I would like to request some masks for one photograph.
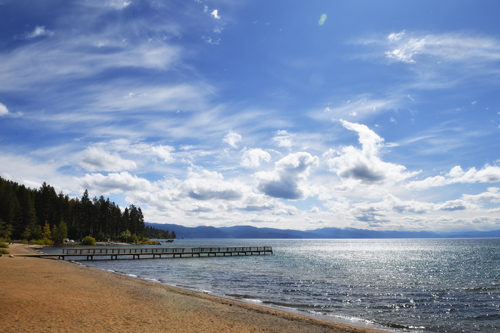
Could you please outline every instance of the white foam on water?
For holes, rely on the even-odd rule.
[[[154,282],[160,283],[160,281],[156,279],[150,278],[141,278],[144,280]]]
[[[262,304],[263,302],[261,300],[255,299],[250,299],[244,298],[243,300],[247,302],[258,304]]]

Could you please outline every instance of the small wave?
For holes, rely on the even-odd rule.
[[[125,276],[134,277],[132,278],[136,278],[139,276],[132,274],[124,274]]]
[[[262,304],[263,303],[262,301],[257,299],[253,299],[243,298],[244,301],[258,304]]]
[[[156,279],[150,278],[143,278],[143,280],[154,282],[158,282],[159,284],[160,281]]]
[[[364,326],[369,327],[376,327],[380,328],[381,326],[385,327],[396,328],[409,328],[407,327],[395,327],[398,325],[394,324],[390,324],[378,323],[374,321],[357,317],[349,316],[345,316],[336,314],[328,313],[318,313],[327,317],[334,318],[335,318],[335,321],[338,321],[351,324]]]

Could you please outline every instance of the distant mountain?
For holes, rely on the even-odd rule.
[[[461,232],[448,232],[444,233],[425,231],[414,232],[412,231],[377,231],[361,229],[347,228],[342,229],[338,228],[324,228],[306,231],[292,230],[288,229],[286,230],[270,228],[260,228],[249,226],[222,227],[218,228],[205,226],[193,227],[186,227],[174,224],[165,224],[151,223],[145,222],[146,226],[150,226],[162,230],[175,231],[178,238],[213,238],[280,239],[337,239],[341,238],[346,239],[360,238],[364,239],[385,238],[477,238],[500,237],[500,230],[483,232],[479,231]]]

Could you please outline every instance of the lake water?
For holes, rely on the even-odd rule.
[[[192,240],[178,240],[166,246],[181,247],[210,246],[251,246],[266,245],[273,246],[274,255],[226,257],[124,260],[108,260],[80,261],[85,265],[162,283],[225,296],[259,304],[280,308],[326,319],[358,325],[368,325],[401,332],[497,332],[500,328],[500,239],[455,239],[289,240],[196,239]]]

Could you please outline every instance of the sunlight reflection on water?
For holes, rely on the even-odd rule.
[[[186,247],[197,246],[272,245],[275,255],[255,256],[169,259],[159,260],[114,260],[83,262],[93,267],[136,275],[142,278],[156,280],[172,285],[177,285],[280,307],[292,308],[304,313],[327,316],[336,320],[371,322],[386,327],[404,331],[465,332],[492,332],[500,329],[500,239],[403,239],[381,240],[181,240],[170,246]]]

